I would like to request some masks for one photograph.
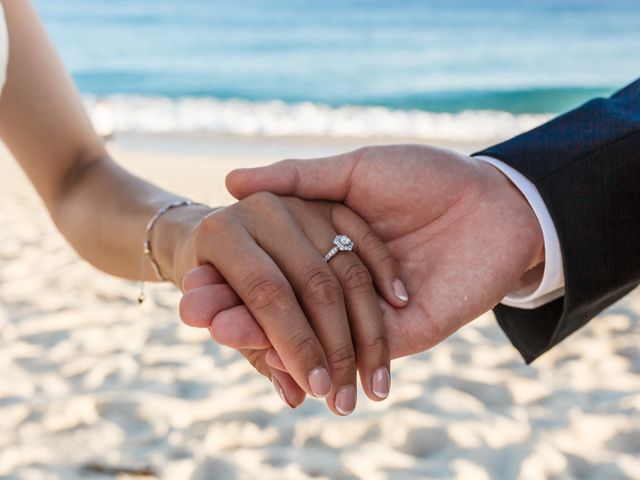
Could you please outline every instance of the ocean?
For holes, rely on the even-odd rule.
[[[640,0],[399,0],[395,1],[311,0],[35,0],[35,5],[90,109],[98,98],[106,98],[115,113],[118,131],[209,131],[217,133],[280,135],[385,136],[476,140],[492,137],[497,129],[518,131],[599,95],[607,95],[640,76]]]

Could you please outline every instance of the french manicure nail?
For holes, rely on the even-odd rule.
[[[392,290],[395,296],[403,302],[407,302],[409,298],[406,288],[404,284],[401,280],[397,279],[392,282]]]
[[[354,410],[356,405],[356,390],[354,386],[346,386],[339,389],[336,395],[335,400],[335,406],[339,413],[344,416],[351,414]]]
[[[309,375],[308,379],[310,387],[314,395],[318,397],[323,398],[327,396],[330,392],[332,387],[330,378],[328,373],[325,368],[320,367],[313,370]]]
[[[389,394],[390,388],[390,375],[389,370],[385,367],[381,367],[375,371],[372,377],[372,391],[378,398],[383,399],[387,398]]]
[[[277,379],[275,377],[271,377],[271,380],[275,390],[278,394],[282,400],[287,406],[291,407],[285,396],[284,391]]]

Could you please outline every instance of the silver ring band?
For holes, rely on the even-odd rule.
[[[352,240],[348,236],[344,235],[337,235],[333,241],[334,246],[324,257],[327,262],[334,256],[338,253],[344,251],[350,251],[354,249],[354,244]]]

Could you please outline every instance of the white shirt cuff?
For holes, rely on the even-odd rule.
[[[556,229],[546,206],[535,186],[531,181],[515,169],[501,161],[485,156],[476,156],[475,158],[490,164],[498,169],[509,178],[516,187],[520,190],[531,206],[540,224],[544,238],[545,256],[544,272],[540,283],[527,286],[520,290],[510,292],[500,303],[512,307],[526,309],[534,309],[550,302],[564,295],[564,273],[560,245]]]

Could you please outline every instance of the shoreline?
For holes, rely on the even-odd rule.
[[[369,138],[353,137],[285,136],[249,136],[229,134],[216,134],[208,132],[195,132],[189,133],[179,132],[159,133],[137,132],[116,132],[115,144],[124,151],[135,152],[152,152],[178,154],[187,154],[195,157],[210,156],[214,158],[226,156],[239,157],[255,157],[259,159],[306,158],[325,156],[351,151],[364,146],[405,143],[426,144],[436,145],[466,153],[506,140],[507,137],[498,137],[487,142],[467,141],[443,141],[412,137],[373,137]]]

